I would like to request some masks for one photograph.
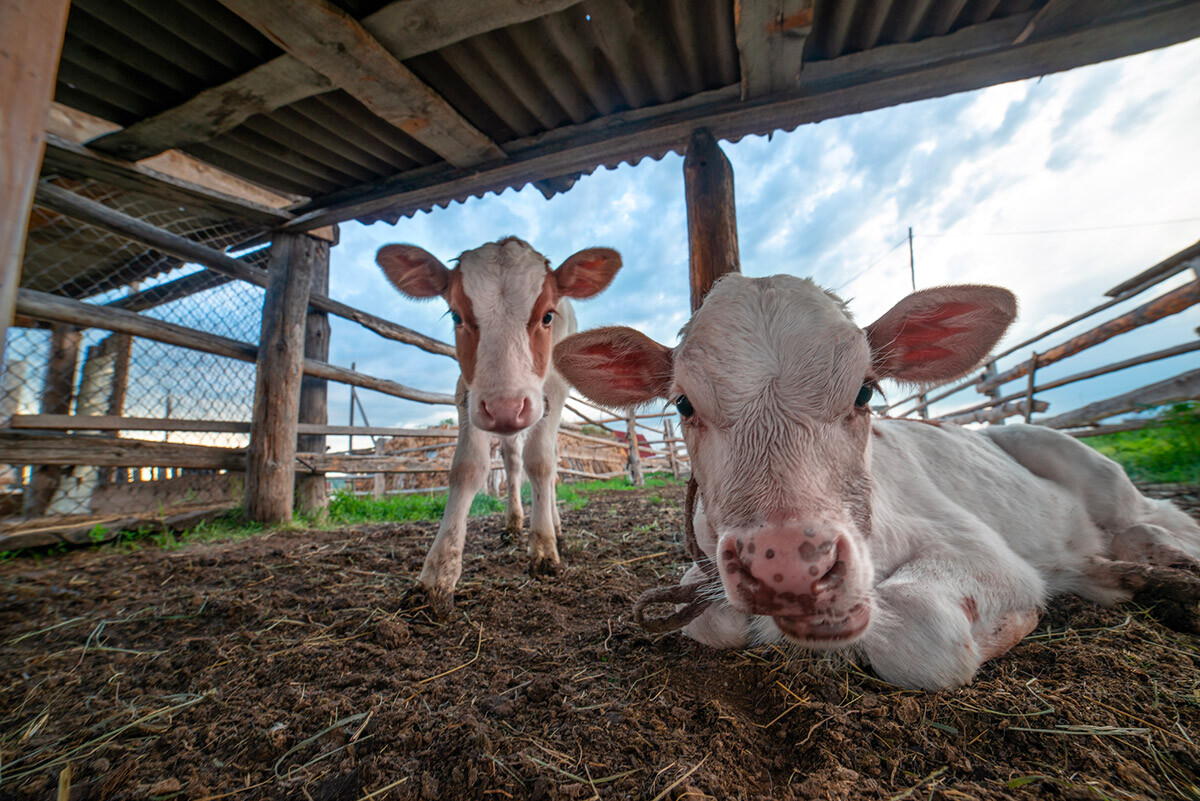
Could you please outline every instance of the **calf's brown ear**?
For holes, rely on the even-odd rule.
[[[450,271],[434,256],[420,247],[402,244],[389,244],[380,248],[376,255],[376,261],[392,285],[405,295],[417,299],[436,297],[444,294],[449,284]]]
[[[626,327],[604,327],[569,336],[554,346],[553,355],[555,365],[560,374],[586,397],[602,406],[631,407],[659,398],[666,398],[670,389],[673,367],[671,350],[637,331]]]
[[[560,295],[580,299],[592,297],[606,288],[622,265],[622,259],[615,249],[598,247],[585,249],[572,255],[554,271],[557,288]]]
[[[1012,293],[999,287],[978,285],[955,285],[922,290],[909,295],[865,329],[872,354],[872,367],[878,377],[916,384],[946,381],[965,375],[982,361],[1000,339],[1015,317],[1017,309],[1016,298]]]

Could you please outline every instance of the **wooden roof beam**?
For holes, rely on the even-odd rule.
[[[282,55],[224,84],[204,90],[186,102],[110,134],[91,140],[89,147],[136,162],[169,149],[207,142],[237,127],[254,115],[267,113],[312,96],[332,91],[335,87],[329,79],[290,54]],[[363,19],[360,25],[398,60],[414,57],[474,36],[564,10],[581,0],[490,0],[486,5],[468,0],[403,0],[390,4]]]
[[[117,158],[98,153],[85,146],[71,142],[48,133],[42,165],[42,175],[59,174],[78,179],[93,179],[122,189],[147,194],[185,207],[207,209],[247,222],[272,226],[288,221],[294,215],[284,210],[270,207],[161,173],[152,169]]]
[[[504,157],[504,151],[463,117],[443,98],[418,78],[346,12],[328,0],[219,0],[223,5],[247,21],[287,52],[321,74],[356,98],[375,114],[456,166],[469,166]]]
[[[812,29],[814,0],[735,0],[736,41],[740,59],[742,100],[794,89],[799,85],[803,51],[807,37]]]
[[[504,145],[510,156],[505,162],[476,169],[426,168],[335,193],[298,210],[299,216],[282,227],[286,230],[306,230],[337,222],[387,213],[405,214],[430,205],[543,179],[681,149],[696,128],[707,127],[718,140],[744,137],[836,117],[1047,74],[1149,50],[1200,37],[1200,0],[1183,3],[1130,4],[1128,16],[1013,47],[1010,43],[1031,20],[1033,12],[967,27],[946,36],[884,47],[806,65],[803,91],[749,102],[741,101],[737,84],[655,107],[622,112]]]

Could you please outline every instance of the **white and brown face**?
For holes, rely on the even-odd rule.
[[[386,245],[379,250],[375,259],[391,283],[405,295],[415,298],[443,297],[447,302],[454,325],[456,353],[468,392],[470,422],[480,429],[506,435],[522,431],[541,419],[545,411],[543,391],[555,338],[566,334],[563,325],[556,325],[557,306],[563,297],[588,298],[605,289],[622,264],[618,252],[605,248],[593,248],[577,252],[552,272],[546,259],[521,239],[511,237],[462,253],[454,270],[448,269],[433,255],[415,245]]]
[[[968,372],[998,340],[1015,313],[1015,301],[1008,291],[989,287],[948,287],[912,294],[865,331],[855,326],[839,300],[809,281],[787,276],[753,279],[733,274],[719,281],[684,331],[682,343],[672,351],[627,328],[600,329],[569,337],[556,349],[555,361],[564,377],[592,399],[609,405],[631,405],[662,397],[676,403],[709,524],[716,536],[715,559],[727,601],[745,613],[770,616],[784,636],[810,647],[841,647],[860,637],[871,621],[873,572],[869,550],[871,530],[870,415],[867,406],[877,382],[887,377],[912,382],[943,380]]]

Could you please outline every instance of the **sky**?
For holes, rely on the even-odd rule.
[[[917,288],[959,282],[1001,284],[1017,293],[1022,312],[999,349],[1105,301],[1103,292],[1200,238],[1200,45],[1199,41],[1053,75],[801,126],[794,131],[721,144],[733,166],[742,273],[752,276],[786,273],[807,276],[844,297],[860,326],[875,319],[911,290],[907,233],[912,226]],[[373,262],[376,249],[393,241],[420,245],[448,264],[461,252],[508,235],[523,237],[555,265],[586,246],[615,247],[625,264],[608,290],[596,298],[574,303],[581,329],[614,324],[631,325],[664,344],[674,344],[690,309],[682,156],[671,155],[582,177],[571,191],[547,200],[533,187],[468,201],[390,224],[344,224],[331,263],[331,296],[445,341],[453,339],[444,301],[410,301],[391,289]],[[457,376],[456,362],[378,337],[353,323],[333,318],[330,361],[425,390],[452,392]],[[1200,320],[1198,306],[1038,372],[1046,380],[1192,340]],[[1052,415],[1200,366],[1200,355],[1192,353],[1045,393]],[[454,411],[360,391],[371,425],[420,426],[451,418]],[[1031,347],[1052,345],[1186,282],[1184,274],[1112,310]],[[347,423],[350,391],[342,384],[330,384],[330,423]],[[979,401],[970,390],[937,407],[940,412]],[[1001,368],[1030,358],[1026,348],[1001,363]]]

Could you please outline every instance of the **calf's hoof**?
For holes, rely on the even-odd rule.
[[[1162,623],[1172,630],[1200,635],[1200,579],[1186,571],[1173,568],[1153,568],[1148,573],[1144,587],[1135,595],[1134,600],[1150,606],[1152,614]]]
[[[531,558],[529,569],[530,576],[554,576],[560,574],[563,568],[561,561],[556,558],[542,556]]]
[[[418,584],[404,591],[400,599],[401,607],[407,610],[412,611],[428,608],[432,610],[434,617],[440,620],[446,620],[453,616],[455,606],[453,589],[447,591]]]

